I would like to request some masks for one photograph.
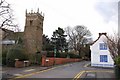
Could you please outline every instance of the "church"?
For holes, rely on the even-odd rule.
[[[24,32],[16,32],[2,28],[0,28],[0,30],[1,34],[0,34],[2,41],[1,40],[2,48],[3,49],[8,49],[15,44],[17,44],[18,39],[22,39],[24,44],[25,50],[27,54],[33,54],[37,52],[40,52],[42,49],[42,40],[43,28],[44,14],[40,13],[39,14],[39,10],[38,8],[37,12],[33,12],[33,10],[30,11],[32,12],[27,12],[27,9],[26,12],[26,16],[25,23]]]

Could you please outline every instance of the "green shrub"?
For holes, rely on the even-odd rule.
[[[58,51],[56,54],[56,58],[60,58],[60,53]]]
[[[120,65],[120,56],[119,56],[115,58],[115,63],[116,65]]]
[[[115,74],[116,80],[120,80],[120,67],[116,66],[115,65],[115,69],[113,70],[115,70]]]
[[[10,49],[7,54],[6,60],[7,66],[14,66],[15,62],[15,59],[19,59],[20,61],[27,60],[28,60],[28,56],[24,53],[23,49],[17,48],[12,48],[14,49]]]
[[[62,53],[58,52],[56,54],[56,58],[67,58],[69,56],[71,58],[80,58],[80,56],[72,53],[60,52]],[[47,52],[47,57],[54,57],[54,52]]]
[[[48,51],[47,53],[47,57],[54,57],[54,52],[52,51]]]
[[[40,52],[37,52],[35,56],[36,56],[36,64],[39,64],[40,65],[42,61],[42,56]]]
[[[120,56],[117,56],[114,61],[115,61],[116,66],[115,67],[115,72],[116,80],[120,80]]]
[[[67,53],[61,52],[60,54],[60,58],[66,58],[67,57]]]
[[[31,63],[31,64],[35,64],[36,56],[35,54],[29,54],[29,57],[28,58]]]
[[[67,53],[60,52],[62,53],[58,52],[56,54],[56,58],[66,58],[67,57]]]
[[[2,65],[6,65],[6,56],[8,51],[7,50],[3,50],[2,53]]]
[[[69,52],[70,53],[68,53],[70,58],[80,58],[80,56]]]

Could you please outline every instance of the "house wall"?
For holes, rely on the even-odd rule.
[[[101,36],[97,42],[95,42],[91,47],[90,45],[91,53],[91,66],[95,66],[106,67],[113,67],[114,66],[114,62],[111,56],[110,55],[109,49],[107,47],[107,50],[100,50],[99,47],[99,43],[104,43],[105,41],[105,39],[107,39],[105,35],[101,35]],[[107,56],[108,60],[107,62],[100,62],[100,55],[107,55],[108,57]]]

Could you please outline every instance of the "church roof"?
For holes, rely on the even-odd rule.
[[[24,34],[24,32],[15,32],[4,28],[0,28],[4,33],[2,35],[2,40],[15,40],[19,38],[17,37],[19,37],[23,38]]]

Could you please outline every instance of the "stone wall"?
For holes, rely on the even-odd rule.
[[[25,48],[27,53],[30,54],[34,54],[38,51],[41,51],[42,49],[42,41],[43,27],[43,22],[44,18],[39,12],[35,13],[31,13],[33,12],[29,13],[26,13],[26,20],[25,25],[24,36]]]

